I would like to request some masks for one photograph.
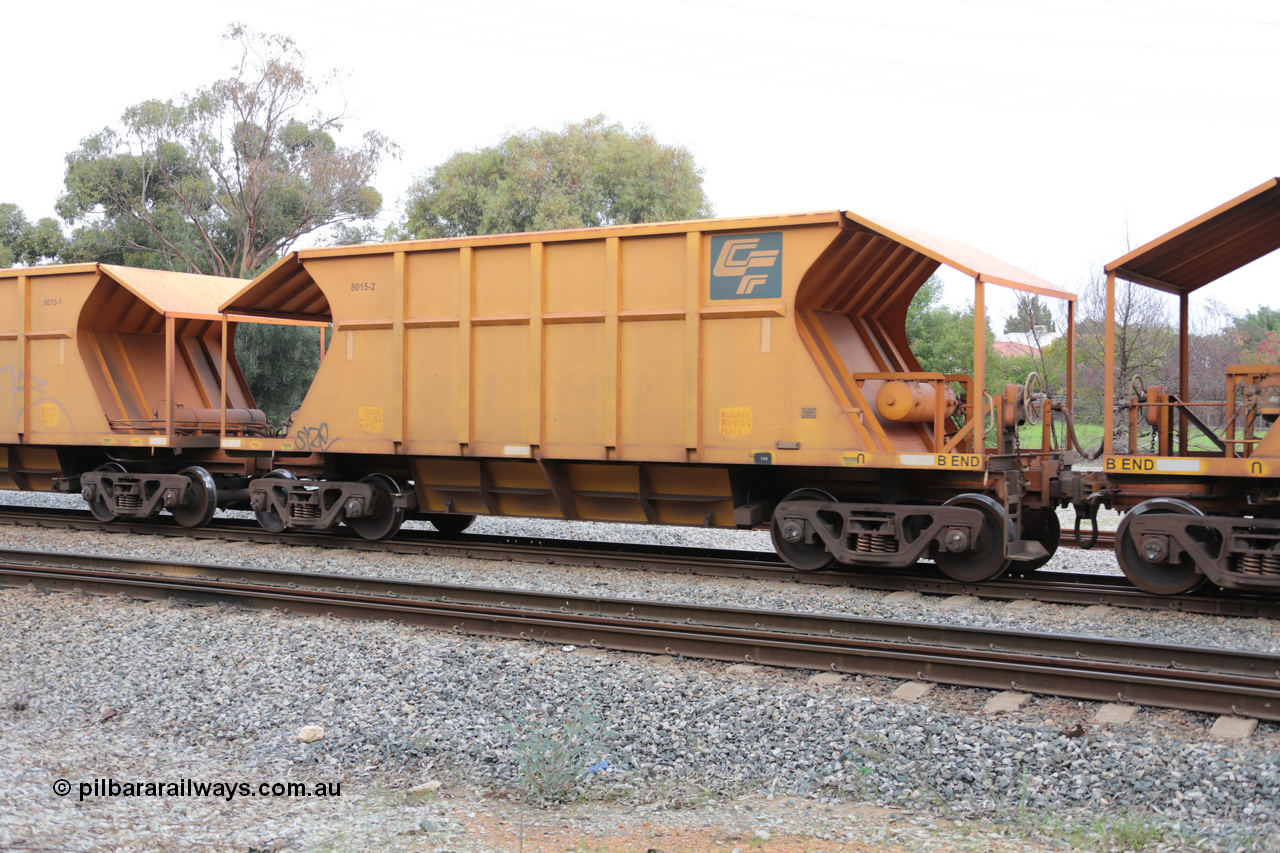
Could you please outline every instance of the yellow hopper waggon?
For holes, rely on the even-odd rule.
[[[1074,294],[962,244],[846,212],[670,223],[293,251],[221,305],[224,323],[283,322],[332,325],[332,336],[307,395],[283,431],[271,438],[224,434],[221,450],[272,472],[248,483],[251,506],[267,529],[326,529],[344,523],[370,539],[393,535],[407,516],[426,517],[442,530],[461,531],[479,514],[743,528],[770,522],[779,554],[796,569],[813,570],[834,563],[898,568],[929,557],[954,578],[977,580],[1044,565],[1059,543],[1057,507],[1074,453],[1048,448],[1019,447],[1016,428],[1051,405],[1021,385],[988,389],[983,381],[984,289],[995,284],[1074,302]],[[923,372],[907,344],[904,319],[914,293],[943,264],[975,283],[977,361],[974,376]]]
[[[1280,431],[1273,426],[1280,413],[1280,365],[1266,362],[1228,366],[1220,378],[1222,391],[1211,400],[1193,399],[1190,390],[1190,294],[1280,247],[1280,179],[1272,179],[1107,264],[1106,398],[1117,403],[1104,411],[1103,471],[1090,476],[1086,491],[1092,507],[1102,503],[1127,512],[1116,532],[1116,552],[1121,568],[1136,586],[1167,595],[1188,591],[1206,580],[1225,588],[1280,590]],[[1178,388],[1147,384],[1138,377],[1121,377],[1129,387],[1116,388],[1116,335],[1114,305],[1118,278],[1176,296],[1179,304]],[[1128,419],[1128,445],[1116,446],[1116,420]],[[1139,432],[1150,428],[1152,447],[1140,447]]]
[[[0,397],[0,488],[80,491],[96,518],[147,517],[166,509],[181,524],[194,527],[208,523],[218,506],[244,502],[256,459],[231,457],[220,449],[223,435],[264,436],[268,428],[223,340],[231,339],[217,307],[245,284],[238,280],[99,264],[0,270],[0,372],[8,377],[9,387]]]

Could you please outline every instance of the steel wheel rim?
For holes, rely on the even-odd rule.
[[[1146,514],[1171,514],[1204,515],[1193,507],[1180,501],[1153,499],[1130,510],[1118,525],[1115,541],[1115,550],[1120,567],[1127,578],[1137,587],[1151,593],[1161,595],[1176,595],[1188,593],[1206,580],[1205,576],[1196,570],[1194,562],[1185,555],[1177,565],[1154,563],[1147,560],[1142,555],[1139,547],[1128,534],[1128,529],[1133,518]]]
[[[400,491],[398,484],[386,474],[375,473],[363,478],[360,482],[370,484],[374,494],[373,514],[345,520],[345,523],[364,539],[374,541],[390,538],[398,532],[405,518],[404,508],[394,506],[392,495]]]
[[[831,566],[835,561],[834,557],[819,540],[818,544],[790,543],[778,536],[779,525],[776,518],[771,521],[771,537],[778,555],[790,566],[798,571],[818,571]],[[801,500],[819,502],[835,502],[835,498],[822,490],[809,488],[794,491],[785,497],[781,503]]]
[[[960,506],[979,510],[984,515],[984,522],[976,543],[968,551],[956,554],[941,549],[935,556],[935,562],[939,569],[954,580],[973,583],[995,579],[1006,572],[1011,562],[1006,558],[1003,532],[1006,526],[1002,507],[996,501],[986,495],[967,494],[961,495],[944,502],[944,506]]]
[[[208,471],[200,467],[190,467],[179,472],[191,479],[193,500],[191,506],[179,506],[169,509],[170,513],[181,526],[192,528],[205,526],[213,519],[217,506],[217,492],[215,483]]]
[[[260,526],[269,533],[280,533],[286,529],[286,524],[274,507],[270,507],[264,510],[254,512],[255,516]],[[292,472],[286,469],[273,469],[266,476],[289,480],[296,480],[297,478]]]
[[[94,519],[107,524],[114,521],[118,518],[106,496],[99,494],[94,500],[86,502]],[[94,473],[116,473],[123,474],[128,472],[122,464],[115,462],[109,462],[95,468]]]

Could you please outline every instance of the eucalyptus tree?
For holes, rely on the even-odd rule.
[[[415,181],[410,188],[399,236],[414,238],[443,237],[597,226],[708,217],[713,211],[702,186],[702,172],[686,147],[660,143],[646,127],[630,130],[599,115],[581,122],[568,124],[558,131],[532,130],[509,135],[493,146],[456,154]]]
[[[346,118],[342,112],[317,107],[337,79],[309,77],[300,51],[288,36],[256,34],[237,24],[224,37],[238,46],[241,54],[232,75],[176,99],[152,99],[127,108],[117,127],[108,127],[84,139],[66,158],[65,192],[58,201],[58,214],[79,229],[78,241],[132,256],[140,265],[247,278],[266,266],[303,236],[334,225],[369,220],[380,212],[383,200],[371,183],[383,158],[396,152],[393,142],[371,130],[354,146],[339,145],[334,136]]]
[[[382,197],[371,184],[383,159],[399,151],[384,135],[370,130],[354,145],[341,145],[336,137],[346,118],[342,110],[324,109],[337,82],[336,72],[318,78],[308,74],[301,52],[289,36],[256,34],[237,24],[224,35],[240,53],[231,75],[175,99],[152,99],[127,108],[118,125],[88,136],[66,159],[65,192],[58,200],[58,213],[75,228],[63,260],[108,262],[242,278],[253,277],[307,235],[322,243],[324,229],[340,239],[367,232],[367,223],[381,211]],[[258,403],[277,424],[286,422],[318,366],[319,350],[314,331],[297,327],[241,325],[237,338],[238,360]]]

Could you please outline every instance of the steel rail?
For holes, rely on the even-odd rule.
[[[244,541],[403,554],[444,556],[694,574],[710,576],[915,592],[937,595],[970,595],[1003,600],[1025,599],[1056,604],[1102,605],[1156,609],[1212,615],[1280,619],[1280,602],[1254,594],[1211,590],[1179,596],[1155,595],[1135,588],[1122,576],[1039,571],[1027,578],[968,583],[949,579],[925,562],[910,571],[864,572],[853,570],[802,572],[791,569],[773,552],[664,546],[477,534],[450,536],[426,530],[403,529],[394,540],[372,541],[340,533],[265,532],[253,521],[222,517],[206,528],[183,528],[166,519],[101,523],[84,510],[0,506],[0,523],[200,539]]]
[[[1019,691],[1280,720],[1280,656],[1124,641],[844,617],[625,600],[306,573],[70,555],[0,552],[0,584],[202,602],[216,602],[364,619],[385,619],[475,636],[514,639],[928,681],[970,687]]]

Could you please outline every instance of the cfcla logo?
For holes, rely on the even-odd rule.
[[[721,248],[713,268],[714,275],[722,277],[741,276],[741,282],[736,291],[736,295],[750,295],[756,286],[766,284],[767,275],[750,275],[749,270],[753,267],[774,267],[780,252],[779,250],[759,250],[760,238],[729,239]]]
[[[777,298],[781,296],[781,260],[782,237],[781,231],[750,236],[712,237],[711,299]]]

